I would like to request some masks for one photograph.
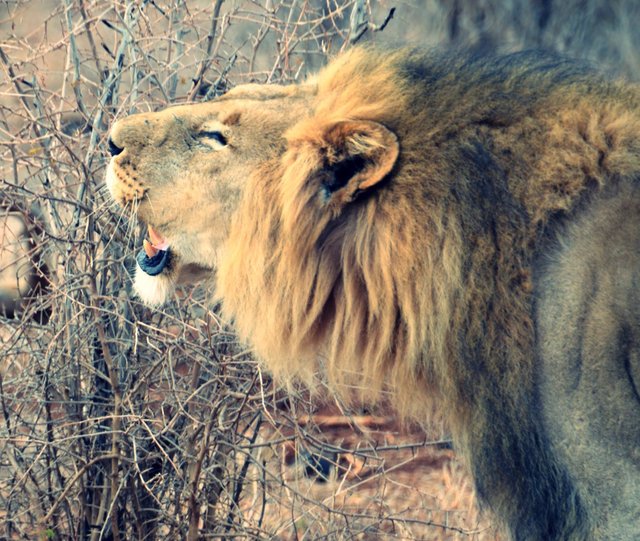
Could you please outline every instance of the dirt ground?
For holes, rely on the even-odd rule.
[[[370,416],[346,417],[329,408],[325,408],[315,415],[297,421],[306,436],[288,439],[291,434],[268,429],[263,436],[265,442],[285,439],[276,454],[265,459],[266,472],[257,472],[245,510],[245,520],[274,533],[274,538],[286,540],[347,539],[376,540],[398,539],[431,541],[450,540],[466,540],[483,541],[502,539],[490,519],[479,512],[471,480],[462,463],[445,439],[439,440],[419,429],[402,428],[395,418]],[[262,504],[264,479],[269,479],[264,509]]]

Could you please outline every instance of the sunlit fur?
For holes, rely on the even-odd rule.
[[[308,115],[286,121],[285,145],[254,168],[231,215],[228,236],[221,246],[217,274],[217,293],[241,337],[253,345],[259,358],[278,375],[310,377],[320,362],[334,387],[346,396],[361,395],[374,400],[379,391],[389,391],[399,412],[423,420],[435,400],[446,414],[458,448],[468,459],[480,495],[517,539],[591,539],[598,525],[572,482],[572,475],[556,457],[543,423],[537,381],[534,271],[544,245],[592,198],[635,176],[640,169],[639,91],[621,83],[605,81],[587,69],[553,57],[524,54],[489,59],[356,49],[338,58],[303,87],[309,95]],[[341,122],[363,119],[381,124],[398,138],[399,155],[386,153],[376,131],[350,141],[352,153],[369,153],[387,175],[354,200],[337,192],[324,197],[318,179],[335,150],[327,136]],[[240,87],[227,98],[232,109],[234,100],[262,90]],[[161,201],[154,201],[157,214],[162,214]]]

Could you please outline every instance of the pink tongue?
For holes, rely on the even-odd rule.
[[[169,247],[169,243],[165,241],[164,242],[153,244],[154,248],[158,249],[159,250],[167,250]]]
[[[168,242],[150,225],[148,225],[148,232],[151,243],[154,248],[158,250],[168,250],[169,246]]]

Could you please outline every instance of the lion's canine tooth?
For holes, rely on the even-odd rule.
[[[147,256],[150,258],[154,257],[160,251],[154,247],[151,242],[150,243],[147,239],[143,239],[143,248]]]

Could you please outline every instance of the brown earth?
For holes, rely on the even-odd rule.
[[[265,472],[253,471],[253,482],[246,495],[245,518],[249,524],[257,525],[263,516],[262,529],[277,533],[275,538],[284,540],[323,539],[339,540],[346,539],[378,540],[395,539],[420,540],[471,540],[484,541],[501,539],[487,516],[483,517],[478,510],[471,480],[462,463],[446,441],[417,428],[404,428],[391,416],[343,416],[335,408],[325,407],[312,416],[299,417],[297,425],[300,429],[297,435],[289,429],[277,430],[272,426],[262,434],[264,442],[285,439],[279,446],[279,452],[267,458]],[[331,469],[326,476],[316,473],[311,464],[317,464]],[[264,493],[261,484],[267,478],[267,500],[264,510],[261,504]]]

